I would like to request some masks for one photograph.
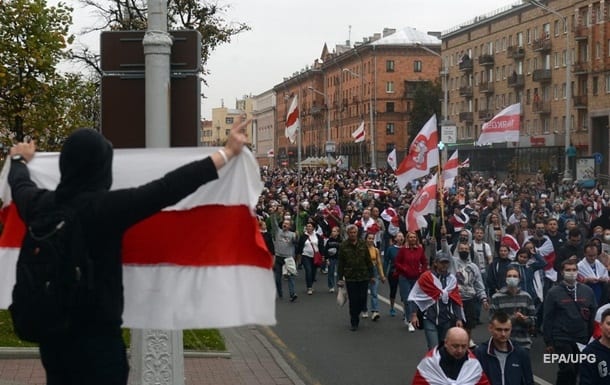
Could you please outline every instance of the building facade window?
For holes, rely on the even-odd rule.
[[[416,72],[421,72],[422,70],[422,62],[418,60],[415,60],[413,64],[413,71]]]
[[[386,63],[386,72],[394,72],[395,68],[395,64],[394,60],[387,60]]]
[[[386,124],[386,135],[394,135],[395,133],[395,124],[391,122],[387,123]]]
[[[232,117],[226,117],[225,119],[225,123],[228,124],[233,124],[234,120],[234,118]]]
[[[386,81],[386,93],[394,93],[394,83],[392,81],[388,81],[387,83]]]
[[[386,102],[386,112],[395,112],[394,110],[395,106],[394,102]]]

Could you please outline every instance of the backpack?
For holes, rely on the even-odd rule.
[[[17,263],[16,274],[16,282],[12,294],[12,303],[9,307],[15,332],[20,339],[37,343],[45,339],[71,330],[87,304],[91,303],[94,285],[93,274],[93,264],[84,241],[81,225],[77,212],[73,209],[65,206],[56,207],[40,215],[28,224]]]

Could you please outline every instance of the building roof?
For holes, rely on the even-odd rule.
[[[426,45],[441,45],[441,41],[440,39],[425,32],[419,31],[411,27],[407,27],[398,30],[392,34],[370,43],[372,45],[419,45],[417,44]]]

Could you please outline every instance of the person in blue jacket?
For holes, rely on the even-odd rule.
[[[488,328],[492,337],[486,342],[482,343],[475,348],[474,353],[481,365],[491,385],[534,385],[532,367],[529,355],[526,350],[512,343],[510,336],[512,328],[511,320],[507,314],[503,312],[495,312],[490,320]]]

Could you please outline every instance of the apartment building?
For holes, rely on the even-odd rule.
[[[395,147],[399,154],[405,155],[409,138],[407,131],[414,89],[419,82],[434,82],[438,80],[440,69],[440,41],[438,37],[409,27],[399,30],[387,29],[351,46],[349,41],[344,45],[338,45],[331,51],[324,45],[320,58],[315,61],[312,66],[295,73],[272,88],[276,95],[276,127],[274,145],[277,164],[295,166],[298,158],[297,143],[290,143],[283,135],[287,112],[294,97],[298,95],[301,129],[301,158],[325,156],[329,152],[334,157],[341,155],[348,159],[350,167],[366,166],[385,167],[387,156]],[[365,142],[355,143],[351,135],[363,121],[365,128]]]
[[[276,95],[271,89],[253,97],[253,109],[252,113],[253,125],[253,146],[255,157],[260,165],[275,166],[274,144],[275,122],[275,117]]]
[[[533,173],[540,169],[546,172],[564,170],[566,141],[574,144],[580,156],[590,156],[594,153],[601,153],[604,160],[600,167],[600,173],[608,175],[608,118],[610,111],[610,33],[609,3],[605,1],[548,0],[541,2],[546,9],[527,2],[499,9],[443,32],[441,49],[449,87],[449,119],[457,125],[459,142],[454,146],[460,149],[461,158],[469,156],[474,169],[493,171],[511,171],[524,174]],[[521,101],[522,111],[520,142],[493,145],[489,147],[475,147],[474,143],[480,134],[481,126],[504,108]]]
[[[226,142],[229,132],[235,121],[245,115],[248,119],[252,119],[253,99],[248,95],[246,95],[235,101],[235,108],[229,108],[224,106],[224,101],[222,107],[212,108],[212,113],[211,124],[207,124],[203,131],[202,146],[221,146]],[[253,130],[252,123],[247,128],[248,137],[252,139]]]

